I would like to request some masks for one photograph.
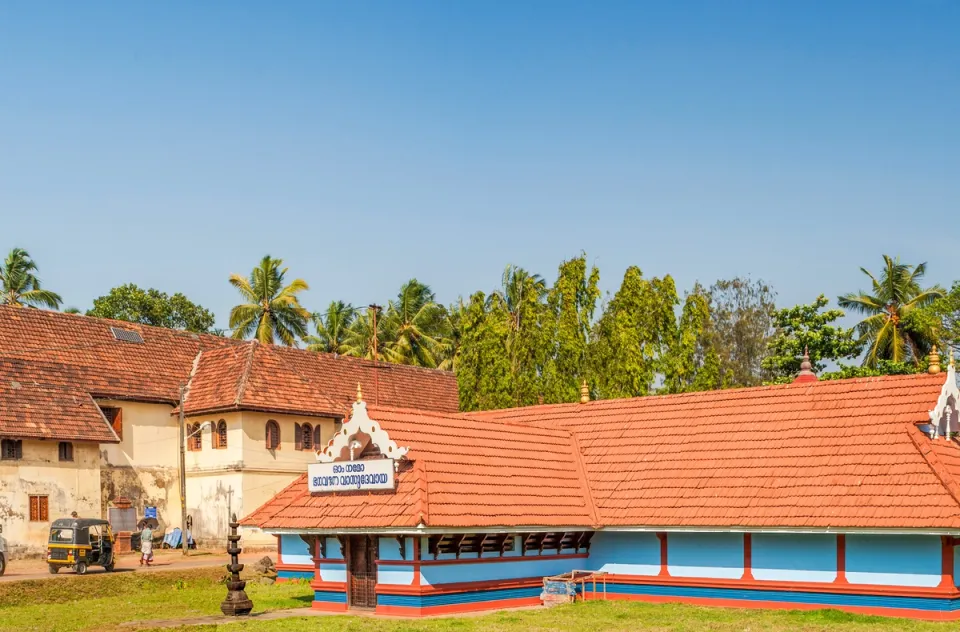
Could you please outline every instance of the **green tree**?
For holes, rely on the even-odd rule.
[[[937,340],[939,332],[933,322],[915,317],[915,313],[944,297],[945,293],[938,285],[924,290],[919,284],[926,271],[926,264],[922,263],[914,267],[883,254],[884,267],[878,279],[865,268],[860,269],[871,281],[872,293],[862,291],[841,296],[838,301],[840,307],[853,310],[866,316],[857,326],[860,339],[868,348],[862,364],[870,368],[876,368],[880,360],[888,360],[895,363],[908,362],[919,364],[930,348]]]
[[[446,333],[446,314],[444,308],[436,303],[434,294],[428,285],[423,284],[416,279],[412,279],[401,287],[396,300],[390,300],[384,319],[385,346],[384,353],[387,360],[394,363],[432,368],[437,366],[437,356]]]
[[[557,280],[548,293],[544,324],[540,331],[553,343],[543,349],[547,354],[543,360],[543,383],[541,392],[547,403],[577,402],[581,381],[587,378],[587,354],[590,332],[600,292],[598,288],[599,270],[594,266],[588,270],[586,255],[560,263]]]
[[[712,336],[712,345],[719,359],[720,375],[723,386],[738,387],[759,385],[765,376],[762,364],[774,331],[775,294],[772,288],[760,280],[755,281],[739,277],[729,280],[719,280],[709,289]]]
[[[92,309],[87,311],[87,316],[115,319],[142,324],[201,333],[208,332],[215,322],[214,316],[211,312],[187,299],[183,294],[177,293],[172,296],[152,288],[144,290],[132,283],[113,288],[105,295],[94,300]]]
[[[57,293],[41,288],[41,284],[36,275],[38,268],[26,250],[19,248],[13,248],[9,253],[0,269],[0,303],[20,307],[45,307],[56,310],[62,302],[62,298]]]
[[[816,373],[821,373],[825,367],[823,360],[837,361],[843,358],[854,358],[860,354],[863,345],[855,336],[855,330],[838,327],[832,323],[844,316],[844,311],[837,309],[823,311],[829,301],[822,294],[811,304],[804,304],[776,311],[774,317],[775,334],[768,344],[768,355],[762,363],[772,382],[791,382],[800,370],[801,358],[806,348]]]
[[[676,393],[717,389],[726,386],[721,378],[719,357],[712,343],[712,337],[709,294],[697,283],[693,290],[687,294],[677,327],[677,332],[672,341],[663,368],[664,375],[662,393]]]
[[[343,354],[346,338],[350,327],[354,320],[356,311],[353,306],[342,301],[331,301],[324,313],[314,313],[311,318],[317,331],[316,335],[309,335],[304,338],[308,350],[318,352],[334,353]]]
[[[446,336],[440,340],[439,348],[437,353],[438,359],[437,369],[457,372],[458,368],[463,339],[463,328],[464,318],[467,307],[462,297],[447,309],[446,314],[447,323],[445,328],[447,332]]]
[[[346,332],[342,347],[342,354],[349,356],[380,361],[385,360],[383,342],[384,318],[378,314],[376,318],[376,331],[374,331],[374,317],[373,310],[371,309],[364,313],[357,315]]]
[[[925,307],[914,310],[907,319],[909,328],[915,330],[937,332],[937,337],[940,345],[943,350],[960,348],[960,281],[955,281],[949,291]]]
[[[487,313],[492,318],[502,317],[508,333],[504,348],[510,364],[509,385],[513,406],[536,404],[543,396],[544,358],[550,354],[550,346],[554,341],[546,329],[547,309],[545,300],[547,293],[546,284],[539,275],[530,273],[522,268],[510,265],[505,270],[501,280],[501,288],[487,298]]]
[[[295,279],[288,284],[284,285],[288,268],[281,268],[283,261],[266,255],[247,278],[233,273],[228,280],[247,302],[232,308],[229,322],[234,338],[240,339],[252,336],[263,344],[273,344],[276,339],[283,345],[295,346],[297,340],[307,336],[307,322],[311,314],[300,305],[297,294],[310,288],[303,279]]]
[[[460,407],[462,411],[488,410],[509,407],[515,405],[511,360],[505,351],[510,335],[510,314],[503,299],[490,301],[482,292],[476,292],[470,299],[460,315],[462,340],[456,373],[459,387]]]

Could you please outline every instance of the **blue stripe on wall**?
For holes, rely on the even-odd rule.
[[[401,606],[419,608],[460,604],[476,603],[490,601],[535,597],[539,597],[542,591],[541,585],[536,587],[454,593],[417,596],[413,595],[378,595],[377,604],[385,606]]]
[[[346,593],[329,591],[314,591],[314,601],[330,603],[346,603]]]
[[[314,572],[310,571],[301,571],[279,570],[277,572],[278,578],[291,579],[314,579]]]
[[[960,610],[960,600],[936,598],[907,597],[824,593],[809,593],[801,592],[668,586],[623,584],[607,583],[607,593],[672,597],[680,597],[753,601],[767,601],[832,606],[850,606],[874,608],[891,608],[933,611],[953,611]]]

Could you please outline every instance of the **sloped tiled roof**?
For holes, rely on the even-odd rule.
[[[48,371],[71,376],[72,385],[97,397],[177,404],[180,385],[193,378],[188,404],[193,410],[249,404],[253,408],[305,414],[345,414],[360,382],[365,392],[379,395],[380,403],[454,412],[458,409],[456,378],[448,372],[372,362],[291,348],[265,346],[258,343],[43,310],[0,306],[0,358],[25,360],[44,365]],[[116,340],[110,327],[116,327],[140,333],[143,343]]]
[[[244,524],[256,524],[266,528],[307,528],[326,529],[414,527],[421,523],[429,527],[541,527],[555,525],[590,527],[596,524],[583,476],[579,469],[576,444],[569,432],[519,426],[506,428],[503,424],[465,419],[462,415],[445,415],[404,409],[372,408],[369,413],[397,444],[410,450],[399,474],[396,493],[364,492],[311,496],[303,476],[246,519]]]
[[[928,420],[946,376],[941,374],[857,379],[503,410],[443,417],[410,411],[379,409],[370,413],[400,446],[409,445],[414,468],[401,475],[397,494],[309,495],[303,478],[247,520],[268,528],[328,528],[413,526],[417,485],[426,489],[428,526],[471,527],[549,525],[589,525],[660,528],[960,529],[960,447],[955,440],[931,440],[916,427]]]
[[[20,360],[0,360],[0,437],[22,439],[28,438],[105,443],[115,443],[119,440],[97,405],[88,393],[71,385],[63,374],[47,372],[43,366]]]

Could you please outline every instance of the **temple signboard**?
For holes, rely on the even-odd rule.
[[[360,461],[346,461],[308,464],[308,488],[311,493],[324,492],[391,490],[395,489],[395,462],[391,459],[373,459]]]

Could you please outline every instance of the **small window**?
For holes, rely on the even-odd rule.
[[[122,411],[120,408],[110,407],[101,407],[101,410],[104,416],[110,424],[114,431],[121,440],[123,439]]]
[[[309,424],[304,424],[302,427],[302,450],[309,451],[313,451],[313,427]]]
[[[0,443],[0,459],[5,460],[18,460],[22,459],[22,440],[4,439]]]
[[[280,429],[278,423],[273,420],[269,420],[266,424],[265,433],[266,437],[266,449],[273,450],[280,448]]]
[[[74,461],[73,450],[73,446],[71,442],[59,442],[59,461]]]
[[[202,428],[201,424],[197,423],[195,424],[187,424],[187,431],[188,435],[187,444],[188,450],[193,451],[202,451]]]
[[[29,496],[29,520],[33,522],[45,522],[49,520],[48,511],[48,496]]]
[[[214,449],[227,449],[227,426],[225,420],[221,420],[215,424],[215,430],[212,435],[212,441]]]
[[[321,433],[321,425],[318,424],[314,429],[313,440],[313,445],[315,450],[320,448],[322,446]]]

